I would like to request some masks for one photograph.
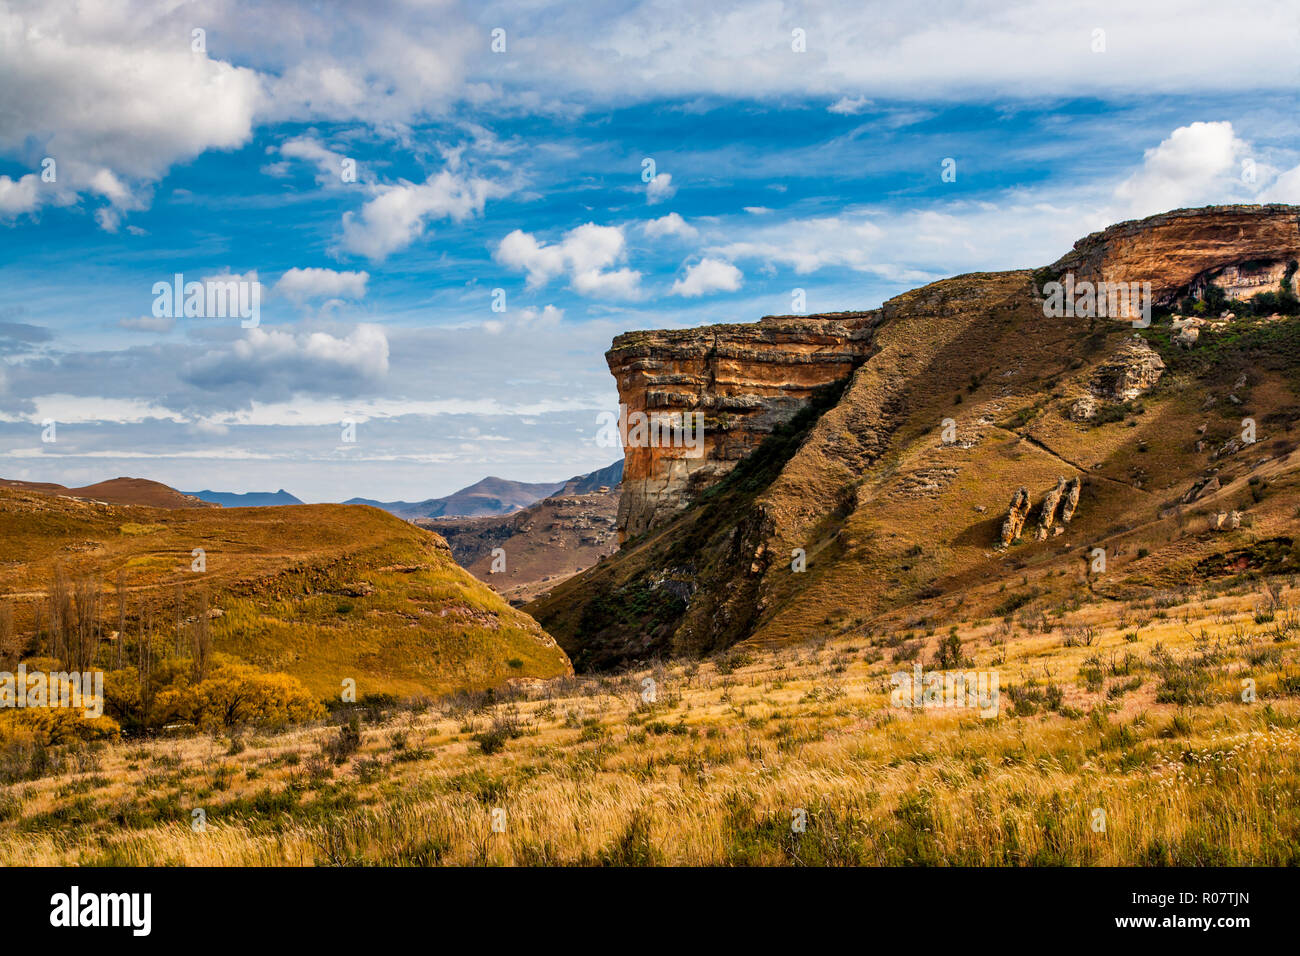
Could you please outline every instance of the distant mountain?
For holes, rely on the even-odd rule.
[[[441,534],[450,546],[456,562],[496,590],[513,605],[522,605],[617,551],[618,545],[616,529],[622,467],[621,461],[600,470],[568,480],[561,491],[512,514],[466,518],[417,519],[415,524]],[[505,570],[493,570],[493,549],[503,548],[507,557]]]
[[[48,494],[87,499],[118,505],[140,505],[161,508],[205,508],[218,506],[155,481],[137,478],[120,477],[115,479],[77,488],[70,488],[53,483],[0,479],[0,486]]]
[[[623,461],[620,460],[608,466],[585,475],[577,476],[568,480],[565,484],[562,493],[566,495],[577,495],[603,493],[601,489],[612,490],[620,485],[623,473]]]
[[[405,519],[444,517],[467,517],[508,514],[528,506],[563,489],[566,483],[523,483],[495,477],[489,477],[442,498],[433,498],[418,502],[393,501],[385,502],[363,498],[351,498],[343,504],[363,504],[378,508]]]
[[[281,488],[275,493],[261,492],[236,493],[205,490],[187,493],[206,502],[218,504],[224,507],[260,507],[304,504],[301,500]]]

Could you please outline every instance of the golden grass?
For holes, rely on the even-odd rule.
[[[557,681],[519,698],[469,709],[450,703],[366,724],[361,750],[340,765],[326,767],[319,748],[340,732],[328,725],[243,741],[244,750],[212,736],[111,745],[83,757],[88,766],[11,787],[9,811],[0,813],[0,864],[250,865],[613,864],[922,864],[1027,865],[1293,864],[1300,861],[1300,684],[1296,682],[1298,635],[1253,620],[1262,592],[1240,589],[1130,607],[1091,603],[1057,620],[1052,632],[1008,636],[1001,622],[965,621],[959,631],[976,668],[996,668],[1002,680],[1001,715],[985,721],[970,712],[901,710],[889,706],[889,673],[911,666],[891,660],[893,637],[853,635],[773,652],[741,647],[711,662],[678,664],[609,678]],[[1158,703],[1164,680],[1150,665],[1158,645],[1180,663],[1172,673],[1202,674],[1206,704]],[[1060,706],[1025,714],[1019,702],[1031,681],[1061,688]],[[1128,653],[1141,663],[1088,688],[1089,660],[1121,661]],[[520,731],[490,756],[473,738],[495,724]],[[1097,626],[1092,646],[1065,646],[1066,627]],[[1238,695],[1243,677],[1256,679],[1259,700],[1244,704]],[[640,695],[645,677],[657,681],[658,701],[646,704]],[[941,632],[924,637],[923,661],[929,665]],[[196,807],[208,814],[203,833],[190,826]],[[504,832],[493,832],[493,810],[504,810]],[[798,810],[807,813],[804,833],[790,827]],[[1094,831],[1097,809],[1105,812],[1105,832]]]

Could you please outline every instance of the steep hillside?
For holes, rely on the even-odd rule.
[[[44,608],[58,565],[72,582],[87,579],[99,585],[104,619],[116,631],[119,575],[125,573],[127,642],[134,645],[147,622],[160,642],[175,643],[207,599],[213,648],[265,668],[295,675],[320,697],[338,699],[344,679],[355,679],[357,694],[425,695],[497,686],[512,678],[549,678],[571,672],[566,656],[532,619],[513,609],[454,563],[444,540],[375,509],[332,505],[233,509],[209,508],[170,510],[81,501],[16,489],[0,489],[0,603],[13,606],[16,629],[34,652],[43,640]]]
[[[49,494],[80,498],[120,505],[139,505],[162,508],[197,508],[216,507],[216,504],[176,490],[162,483],[146,479],[121,477],[77,488],[68,488],[58,484],[0,479],[0,488],[6,487]]]
[[[629,538],[620,553],[528,607],[583,669],[656,655],[705,653],[740,642],[782,644],[891,625],[935,627],[960,616],[1038,614],[1089,593],[1116,599],[1231,570],[1300,570],[1293,538],[1300,495],[1293,427],[1300,407],[1300,321],[1291,283],[1300,251],[1300,213],[1292,206],[1187,209],[1090,235],[1056,265],[1041,270],[968,275],[937,282],[853,316],[857,367],[850,377],[810,390],[806,361],[740,355],[727,378],[758,381],[767,392],[803,395],[740,462],[717,434],[691,485],[675,481],[676,465],[639,448],[627,451],[629,477],[636,460],[653,506],[623,509]],[[1156,307],[1149,329],[1123,319],[1045,316],[1045,283],[1065,276],[1150,283]],[[637,333],[640,362],[678,362],[680,333]],[[715,408],[718,400],[703,377],[699,399],[675,398],[680,410]],[[609,360],[623,395],[632,393],[617,340]],[[1014,515],[1008,548],[1001,537],[1012,502],[1028,508]],[[824,349],[826,337],[807,316],[811,346]],[[662,402],[647,388],[643,408]],[[1254,443],[1242,440],[1252,422]]]

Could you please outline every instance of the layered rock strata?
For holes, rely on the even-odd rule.
[[[1295,206],[1274,204],[1258,206],[1237,205],[1182,209],[1140,220],[1122,222],[1077,241],[1072,250],[1047,269],[1053,276],[1073,275],[1076,282],[1136,283],[1150,282],[1153,305],[1170,305],[1183,292],[1202,292],[1211,282],[1233,297],[1247,298],[1267,289],[1275,290],[1290,261],[1300,258],[1300,217]]]
[[[713,326],[695,329],[633,332],[618,336],[606,356],[623,407],[624,473],[618,520],[620,540],[643,533],[672,516],[746,457],[776,426],[791,419],[820,388],[847,378],[869,352],[873,328],[881,318],[878,311],[802,316],[768,316],[757,323]],[[636,429],[638,416],[660,421],[681,420],[683,429]],[[690,422],[698,423],[700,434],[691,433]]]

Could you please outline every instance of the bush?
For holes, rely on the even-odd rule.
[[[956,634],[949,634],[939,642],[935,660],[936,665],[942,669],[957,668],[962,666],[964,661],[962,650],[962,642]]]
[[[362,741],[360,719],[354,715],[348,722],[340,727],[338,738],[322,744],[322,753],[326,756],[336,765],[340,765],[360,749]]]

